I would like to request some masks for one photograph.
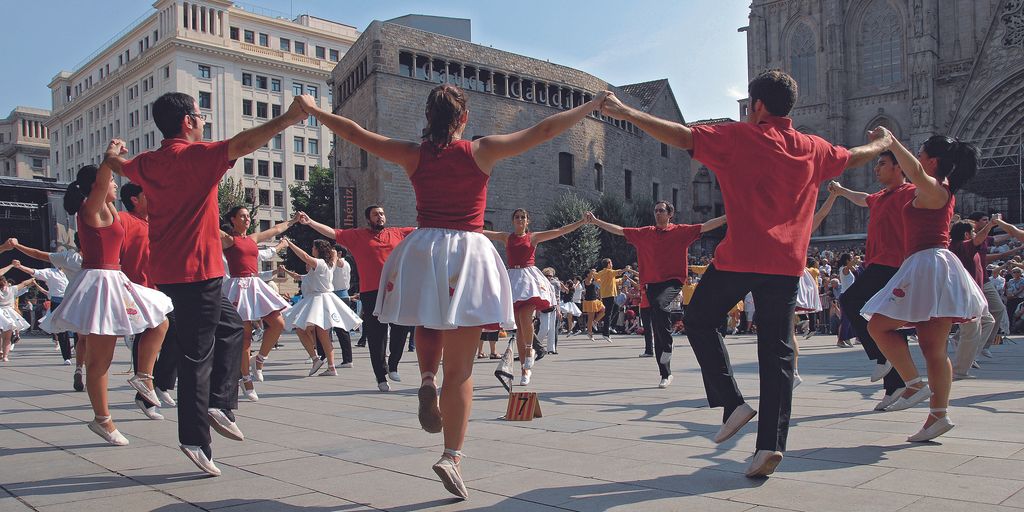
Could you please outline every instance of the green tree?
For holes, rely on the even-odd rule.
[[[555,268],[560,277],[583,276],[585,271],[597,260],[601,246],[598,237],[598,228],[589,224],[565,236],[546,242],[542,246],[546,260],[551,267]],[[584,213],[593,209],[590,202],[571,192],[567,192],[552,204],[546,213],[547,223],[546,229],[555,229],[579,220]]]
[[[614,268],[621,268],[628,264],[632,264],[636,259],[636,253],[634,248],[626,242],[624,237],[617,236],[600,229],[599,239],[600,243],[600,256],[589,264],[597,267],[599,263],[596,259],[611,258]],[[636,227],[636,222],[633,208],[624,202],[622,198],[608,194],[604,194],[594,209],[595,216],[604,221],[624,227]]]
[[[247,196],[242,180],[236,180],[231,177],[226,177],[220,183],[218,187],[218,195],[219,211],[222,222],[228,212],[233,208],[237,206],[242,206],[248,209],[251,217],[255,218],[260,206],[257,202],[257,198],[253,196]],[[248,234],[254,233],[256,226],[256,222],[250,224]]]
[[[640,227],[654,225],[655,221],[653,210],[654,208],[654,201],[649,199],[637,199],[630,205],[633,213],[633,227]]]

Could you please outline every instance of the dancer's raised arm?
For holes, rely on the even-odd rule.
[[[851,190],[844,187],[836,181],[830,181],[828,184],[828,188],[829,192],[845,198],[854,204],[861,207],[868,207],[867,200],[869,193]]]
[[[299,247],[292,241],[290,239],[286,239],[288,243],[288,247],[307,265],[307,268],[311,270],[316,267],[317,259],[312,256],[303,250]]]
[[[601,108],[602,113],[615,119],[629,121],[656,139],[667,144],[688,150],[693,148],[692,131],[688,126],[656,117],[623,104],[611,91],[606,91],[607,97]]]
[[[334,239],[335,235],[335,229],[331,227],[316,221],[303,212],[300,212],[297,216],[297,221],[301,224],[306,225],[322,235]]]
[[[40,261],[51,262],[50,257],[51,253],[30,247],[20,244],[16,238],[10,238],[4,243],[12,249],[15,249],[32,258]]]
[[[271,228],[266,230],[254,233],[248,236],[256,242],[260,243],[278,236],[284,233],[288,229],[297,223],[302,212],[297,212],[291,219],[277,224]]]
[[[415,142],[390,138],[365,129],[357,123],[347,118],[327,111],[320,108],[311,97],[301,96],[296,98],[307,113],[313,116],[339,137],[356,145],[370,153],[401,166],[409,173],[414,170],[419,159],[419,144]]]
[[[811,232],[816,231],[827,216],[834,205],[838,195],[830,189],[830,193],[825,201],[813,217]]]
[[[718,217],[710,219],[701,225],[701,233],[705,233],[709,231],[716,229],[727,223],[727,215],[723,215]]]
[[[554,239],[568,234],[587,224],[587,221],[585,215],[577,221],[555,229],[536,232],[531,234],[533,244],[536,244]]]
[[[921,208],[935,209],[940,208],[945,204],[949,197],[949,191],[942,186],[942,179],[938,179],[927,174],[919,160],[898,140],[894,139],[889,131],[883,127],[878,127],[871,135],[881,132],[891,141],[890,149],[907,178],[917,187],[917,197],[914,201],[915,205]]]
[[[591,212],[587,212],[585,215],[585,219],[588,223],[596,226],[603,230],[618,236],[624,236],[623,226],[621,226],[604,221],[598,218]]]

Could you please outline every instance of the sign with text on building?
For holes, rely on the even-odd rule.
[[[355,187],[340,187],[341,199],[340,198],[341,211],[341,229],[355,228],[357,223],[357,193]]]

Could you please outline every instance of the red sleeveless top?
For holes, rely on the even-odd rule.
[[[489,176],[480,169],[473,158],[470,141],[457,140],[439,152],[430,142],[421,142],[419,165],[410,178],[416,196],[419,228],[438,228],[479,232],[483,230]]]
[[[232,246],[223,250],[228,264],[229,274],[233,277],[250,277],[258,275],[258,256],[259,250],[255,241],[248,236],[232,236],[234,242]]]
[[[955,204],[955,197],[951,192],[944,207],[937,209],[924,209],[913,206],[913,198],[904,205],[902,212],[904,223],[904,242],[905,256],[909,257],[912,253],[931,248],[948,248],[950,240],[949,235],[950,222],[953,215]],[[949,188],[946,184],[942,186],[949,192]]]
[[[83,222],[81,215],[76,215],[76,221],[80,240],[82,259],[82,269],[89,269],[120,270],[120,257],[125,236],[125,229],[116,214],[113,223],[106,227],[92,227]]]
[[[523,268],[535,265],[535,246],[532,245],[530,233],[528,232],[521,236],[511,233],[509,234],[506,245],[507,262],[508,268]]]

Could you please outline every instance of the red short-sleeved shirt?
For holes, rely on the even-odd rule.
[[[152,283],[148,273],[150,253],[149,246],[149,222],[129,212],[119,212],[118,216],[124,228],[125,234],[121,255],[121,265],[123,273],[134,283],[147,287],[152,287]]]
[[[967,271],[979,286],[983,286],[985,273],[984,260],[987,251],[987,247],[983,245],[975,245],[972,239],[969,239],[957,242],[951,242],[949,248],[959,259]]]
[[[679,280],[681,284],[686,282],[688,271],[688,247],[701,236],[702,225],[670,224],[664,229],[660,229],[655,226],[649,226],[638,228],[622,228],[627,242],[636,248],[640,275],[639,280],[643,283],[658,283],[674,279]]]
[[[866,201],[869,211],[869,215],[865,256],[865,267],[873,264],[899,268],[905,258],[904,249],[904,232],[902,210],[905,204],[914,199],[916,187],[908,182],[892,189],[885,189],[867,196]]]
[[[715,173],[723,195],[728,222],[727,234],[715,251],[714,264],[718,270],[778,275],[801,276],[805,265],[813,216],[821,182],[838,176],[845,168],[850,156],[849,151],[815,136],[803,134],[792,128],[792,119],[782,117],[769,117],[758,124],[730,123],[692,127],[693,139],[693,157]]]
[[[163,139],[159,149],[141,154],[124,165],[122,173],[143,188],[149,204],[150,246],[150,276],[155,285],[196,282],[224,276],[219,228],[219,212],[217,189],[220,179],[235,163],[229,159],[228,141],[210,143],[192,142],[179,138]]]
[[[382,268],[388,257],[397,245],[410,233],[416,228],[410,227],[385,228],[379,232],[374,231],[368,228],[336,229],[335,234],[336,242],[349,250],[355,260],[359,277],[360,292],[369,292],[378,290]]]

